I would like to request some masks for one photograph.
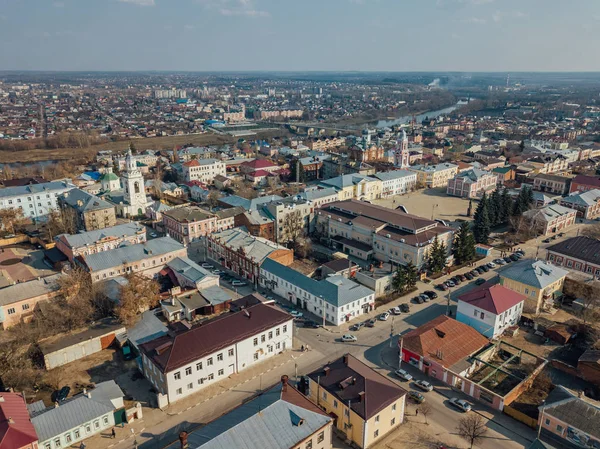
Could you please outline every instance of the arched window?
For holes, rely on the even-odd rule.
[[[134,184],[134,191],[137,195],[138,194],[140,193],[140,189],[139,184],[140,183],[136,182]]]

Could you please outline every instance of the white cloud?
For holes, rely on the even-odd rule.
[[[464,23],[473,24],[486,24],[487,22],[487,20],[483,18],[475,17],[470,17],[463,20]]]
[[[155,4],[155,0],[117,0],[120,1],[118,2],[131,4],[139,6],[154,6]]]
[[[255,9],[239,8],[234,9],[222,8],[219,12],[225,16],[236,16],[259,17],[270,17],[270,13],[266,11],[256,10]]]

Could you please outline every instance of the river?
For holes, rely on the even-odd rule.
[[[384,120],[374,121],[368,122],[363,125],[366,127],[371,127],[380,128],[391,127],[396,125],[400,125],[409,123],[412,119],[413,115],[407,115],[395,119],[389,120]],[[446,108],[433,111],[429,111],[416,116],[417,123],[422,122],[426,117],[431,118],[436,118],[442,115],[448,114],[452,112],[463,105],[468,103],[465,101],[460,101],[452,106]]]

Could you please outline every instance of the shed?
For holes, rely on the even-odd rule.
[[[42,341],[39,345],[44,358],[45,368],[48,370],[65,365],[71,362],[101,351],[112,345],[116,338],[116,335],[126,332],[126,328],[122,325],[112,319],[105,319],[98,322],[87,329],[73,334],[65,334]]]
[[[487,245],[481,244],[477,244],[476,246],[475,244],[476,253],[485,257],[490,256],[492,252],[493,247]]]
[[[562,345],[567,344],[570,340],[573,334],[570,330],[569,326],[564,324],[558,323],[550,327],[545,330],[544,335],[545,337]]]

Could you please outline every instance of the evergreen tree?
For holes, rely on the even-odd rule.
[[[528,210],[533,207],[533,206],[535,202],[533,190],[531,187],[526,187],[526,191],[524,194],[527,206],[527,210]]]
[[[447,249],[445,245],[441,243],[436,235],[434,238],[429,255],[428,266],[429,270],[434,273],[438,273],[442,271],[446,266],[446,257]]]
[[[499,215],[499,222],[506,223],[508,219],[512,212],[513,202],[511,198],[508,193],[508,189],[504,188],[501,195],[501,203]]]
[[[486,194],[484,193],[480,202],[474,215],[474,223],[473,232],[477,243],[487,244],[489,239],[490,229],[490,224],[488,212],[488,199]]]
[[[458,263],[463,263],[468,262],[474,259],[476,254],[475,245],[475,238],[471,230],[471,225],[467,222],[463,222],[458,230],[456,234],[454,245],[454,255]]]
[[[418,280],[418,272],[416,267],[410,262],[405,266],[403,268],[405,273],[406,285],[406,290],[410,290],[415,288]]]
[[[533,193],[532,189],[526,186],[523,186],[520,191],[518,196],[514,203],[512,214],[514,216],[520,216],[524,212],[530,209],[534,203]]]
[[[392,282],[392,287],[395,292],[399,293],[403,292],[406,288],[406,275],[404,267],[399,265],[393,277]]]
[[[498,186],[493,192],[490,198],[490,221],[493,226],[498,224],[503,223],[502,216],[502,199],[500,191]]]

